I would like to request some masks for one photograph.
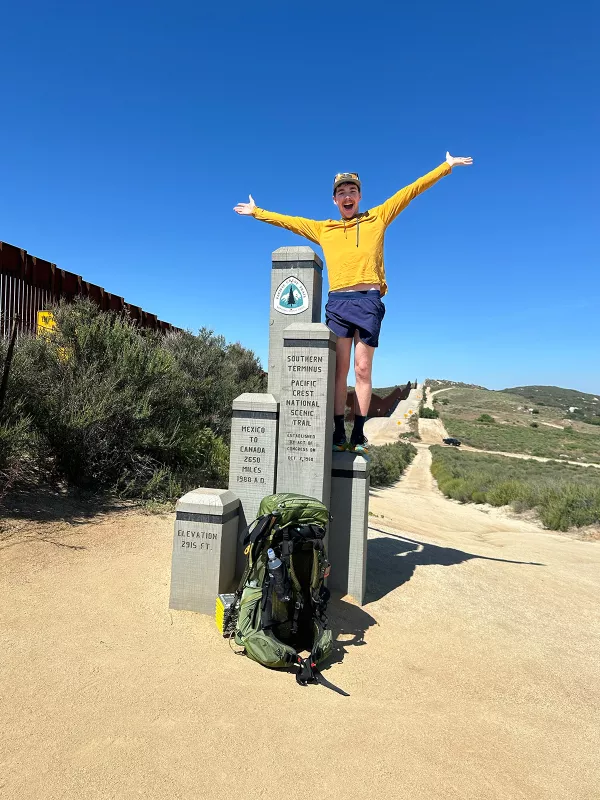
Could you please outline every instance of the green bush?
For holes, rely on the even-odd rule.
[[[447,398],[443,398],[441,401],[442,404],[444,405],[448,405],[450,402],[451,401]]]
[[[599,488],[567,485],[554,492],[546,492],[540,510],[540,517],[544,525],[550,529],[566,531],[571,526],[580,527],[600,521],[600,492]]]
[[[37,441],[30,419],[24,411],[23,402],[7,393],[3,407],[0,411],[0,500],[14,484],[23,483],[29,483],[36,478],[36,459]],[[3,374],[8,344],[5,340],[0,339],[0,381]]]
[[[424,406],[419,410],[419,417],[427,419],[434,419],[439,417],[439,414],[437,410]]]
[[[511,505],[514,511],[520,512],[535,509],[544,525],[551,529],[564,531],[574,526],[579,527],[600,523],[600,487],[596,470],[552,461],[546,463],[465,452],[461,453],[434,445],[431,449],[433,459],[431,470],[440,490],[447,496],[462,502],[489,503],[495,506]]]
[[[539,426],[537,422],[532,422],[531,424],[530,422],[530,427],[534,428],[538,428]]]
[[[500,506],[507,505],[517,500],[522,500],[525,492],[523,485],[517,480],[506,480],[498,483],[487,491],[486,496],[488,503],[495,506]]]
[[[538,415],[540,413],[538,409],[533,409],[531,413],[535,415]]]
[[[100,311],[93,303],[81,300],[71,305],[63,304],[54,309],[58,329],[49,340],[23,337],[15,350],[9,385],[10,407],[19,407],[21,418],[30,420],[30,427],[38,441],[37,464],[69,484],[93,490],[112,490],[131,497],[169,499],[196,485],[226,485],[231,406],[232,400],[243,391],[264,391],[264,377],[255,355],[238,345],[227,345],[223,338],[202,329],[197,337],[187,332],[166,335],[139,328],[123,316]]]
[[[399,480],[406,467],[410,464],[417,452],[415,448],[410,444],[400,442],[376,447],[372,447],[369,453],[371,461],[370,481],[372,486],[377,487],[387,486]]]
[[[30,419],[26,417],[18,419],[0,419],[0,500],[13,485],[18,484],[30,483],[36,479],[37,473],[34,455],[36,448],[35,438]]]
[[[495,418],[485,412],[478,417],[476,421],[478,422],[489,423],[495,423]]]

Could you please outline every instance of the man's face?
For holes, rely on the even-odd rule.
[[[352,183],[344,183],[337,187],[336,192],[333,199],[338,208],[343,219],[350,219],[358,212],[361,195],[357,186]]]

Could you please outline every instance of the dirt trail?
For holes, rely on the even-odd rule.
[[[324,676],[351,696],[345,697],[322,686],[301,689],[290,674],[271,672],[231,652],[208,616],[168,610],[172,517],[117,512],[91,521],[23,522],[0,535],[0,681],[0,794],[4,800],[102,800],[140,797],[155,800],[318,797],[351,800],[409,797],[415,800],[596,800],[598,787],[600,688],[599,644],[600,545],[546,532],[531,524],[447,500],[435,489],[429,470],[430,450],[422,448],[400,484],[372,494],[367,603],[363,608],[335,597],[330,614],[340,649]]]
[[[422,395],[422,388],[417,388],[410,391],[408,398],[399,401],[395,409],[389,417],[374,417],[367,420],[364,427],[365,433],[372,445],[381,445],[398,441],[398,437],[408,432],[408,421],[411,414],[416,414]]]
[[[443,438],[448,438],[448,434],[440,418],[434,419],[419,418],[418,423],[418,430],[423,444],[442,444]],[[432,392],[430,388],[426,386],[425,393],[425,407],[432,409],[434,408],[433,401],[433,397],[437,394],[447,390],[453,387],[449,387]]]
[[[600,464],[592,462],[585,462],[560,458],[553,459],[546,457],[541,457],[528,454],[499,451],[485,450],[469,446],[464,444],[460,446],[460,450],[496,455],[519,459],[529,460],[533,460],[544,463],[551,461],[557,461],[560,463],[586,467],[591,467],[600,469]]]
[[[442,444],[442,440],[448,437],[448,434],[440,418],[434,419],[429,419],[419,418],[418,425],[419,434],[421,437],[421,441],[425,444]]]

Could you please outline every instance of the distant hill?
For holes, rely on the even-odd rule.
[[[537,406],[545,406],[552,408],[559,409],[565,417],[594,424],[600,424],[600,393],[596,395],[585,393],[575,390],[552,386],[522,386],[501,390],[512,395],[518,395],[529,400]],[[570,408],[576,409],[571,413]]]
[[[449,386],[446,391],[435,395],[433,401],[446,429],[450,435],[477,449],[528,454],[555,459],[568,459],[576,461],[600,463],[600,417],[576,416],[582,412],[569,413],[568,407],[547,404],[540,397],[541,392],[535,392],[533,399],[516,389],[499,391],[484,389]],[[571,395],[560,395],[567,402],[572,399]],[[581,398],[584,393],[576,392],[577,397]],[[556,394],[551,395],[551,399],[556,402]],[[542,387],[518,387],[525,389]],[[588,395],[592,402],[595,396]],[[599,423],[588,424],[593,420]]]

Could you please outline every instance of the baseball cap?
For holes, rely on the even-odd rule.
[[[337,188],[341,185],[345,183],[352,183],[356,185],[361,192],[361,183],[359,178],[359,174],[354,172],[337,173],[334,178],[333,191],[334,196]]]

